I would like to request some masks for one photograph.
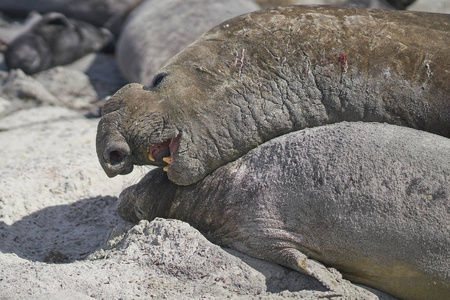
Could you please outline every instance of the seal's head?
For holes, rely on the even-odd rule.
[[[103,109],[102,118],[98,126],[97,139],[97,153],[101,164],[109,177],[131,172],[134,165],[152,165],[163,167],[172,181],[180,185],[188,185],[198,181],[218,167],[240,156],[262,142],[243,139],[247,135],[246,124],[223,116],[239,116],[239,105],[232,105],[239,95],[236,86],[245,76],[239,74],[239,66],[235,67],[235,51],[227,49],[230,58],[222,61],[217,54],[216,40],[204,39],[189,47],[171,59],[155,76],[151,84],[145,87],[135,83],[129,84],[121,89],[107,101]],[[241,145],[234,145],[235,140]],[[209,57],[203,60],[198,57]]]
[[[168,217],[170,209],[172,206],[176,195],[177,187],[174,183],[170,181],[164,171],[160,168],[155,168],[146,174],[144,178],[138,183],[125,189],[120,195],[117,204],[117,211],[120,217],[130,222],[137,223],[141,220],[147,220],[151,221],[157,217]],[[149,182],[152,188],[149,190]]]
[[[205,66],[188,65],[192,60],[192,52],[188,51],[179,57],[175,57],[177,64],[169,64],[156,75],[151,85],[147,87],[137,84],[129,84],[121,89],[107,101],[103,109],[102,118],[98,126],[97,139],[97,151],[100,162],[107,175],[111,177],[119,174],[126,174],[132,171],[134,165],[155,165],[164,168],[171,180],[178,184],[185,185],[195,182],[217,167],[215,158],[220,149],[228,147],[222,143],[228,139],[220,139],[219,131],[223,129],[217,124],[221,110],[212,109],[212,102],[219,97],[224,98],[226,86],[221,83],[219,76],[208,72]]]

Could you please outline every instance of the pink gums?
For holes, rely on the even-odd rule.
[[[173,155],[178,149],[181,137],[181,134],[178,134],[175,138],[171,138],[161,143],[150,145],[147,150],[151,155],[154,159],[156,161],[162,161],[164,157],[169,157],[173,160]]]

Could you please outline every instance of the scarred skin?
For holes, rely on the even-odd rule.
[[[377,288],[402,299],[447,299],[450,294],[450,164],[450,139],[421,131],[386,124],[351,122],[318,127],[287,134],[263,144],[239,159],[219,168],[199,182],[189,186],[176,186],[160,168],[152,170],[138,183],[124,190],[119,198],[118,213],[122,218],[134,222],[145,219],[150,221],[157,217],[183,220],[195,227],[214,243],[240,251],[248,255],[280,264],[315,277],[330,289],[342,294],[342,299],[364,299],[359,297],[350,298],[329,272],[315,260],[340,271],[347,279]]]
[[[419,129],[450,137],[450,51],[450,15],[335,7],[310,7],[294,6],[259,11],[235,18],[215,27],[173,58],[161,68],[150,86],[144,87],[138,84],[127,85],[117,92],[105,105],[97,136],[97,152],[101,165],[109,176],[131,173],[134,165],[148,165],[166,166],[170,161],[167,171],[170,180],[180,185],[187,185],[197,182],[217,168],[240,157],[255,147],[277,136],[304,128],[343,121],[365,121],[386,122]]]

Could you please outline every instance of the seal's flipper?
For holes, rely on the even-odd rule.
[[[342,281],[342,277],[340,273],[331,271],[322,264],[315,260],[308,257],[300,251],[296,249],[292,248],[286,248],[278,251],[278,257],[274,257],[275,262],[310,276],[313,277],[323,284],[326,288],[332,291],[338,292],[339,290],[340,281]]]
[[[364,288],[354,285],[349,281],[342,278],[342,274],[334,268],[328,268],[321,263],[313,259],[309,258],[299,250],[294,248],[285,248],[280,250],[277,252],[272,252],[271,257],[272,261],[290,268],[310,276],[316,279],[328,289],[331,290],[323,296],[328,298],[335,297],[346,299],[379,299],[376,295]]]

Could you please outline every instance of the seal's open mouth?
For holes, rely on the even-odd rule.
[[[148,159],[153,162],[160,162],[162,161],[168,164],[164,167],[164,171],[167,171],[169,166],[174,160],[174,154],[178,149],[180,141],[181,135],[180,133],[175,137],[167,140],[161,143],[154,144],[150,145],[147,149],[148,155]]]

